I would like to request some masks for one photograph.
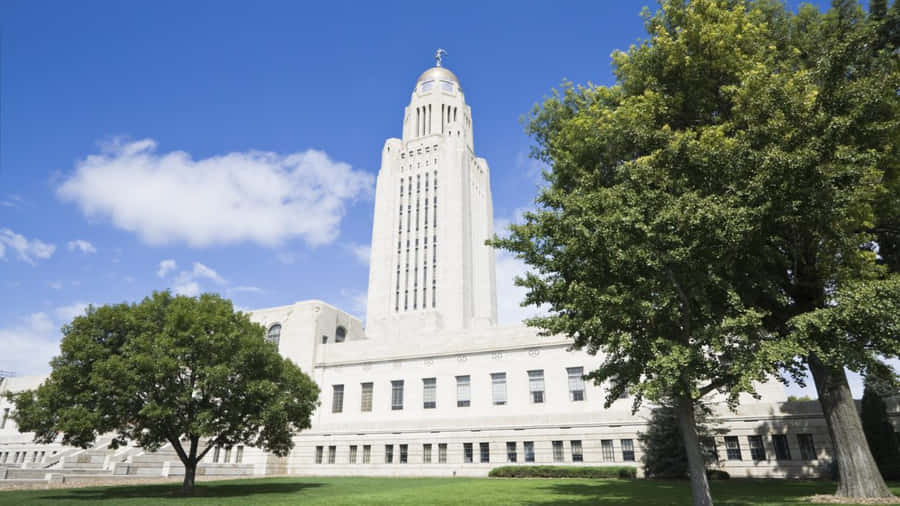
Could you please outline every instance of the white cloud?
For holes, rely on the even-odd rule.
[[[194,297],[200,294],[200,288],[199,284],[195,281],[185,281],[175,285],[173,288],[173,292],[177,295],[182,295],[190,297]]]
[[[66,244],[69,251],[73,251],[78,250],[83,253],[88,254],[97,252],[96,248],[89,242],[85,240],[77,239],[79,240],[70,241]]]
[[[59,354],[59,343],[61,338],[60,327],[75,316],[82,313],[87,304],[76,303],[71,305],[58,307],[52,312],[52,316],[44,312],[39,312],[28,315],[19,319],[17,323],[9,327],[0,328],[0,343],[3,343],[3,352],[0,356],[0,369],[15,372],[19,375],[39,375],[49,373],[50,369],[49,362],[52,357]]]
[[[527,265],[508,251],[502,250],[495,250],[496,256],[496,271],[498,314],[498,324],[520,324],[524,319],[547,314],[547,308],[543,306],[538,307],[532,306],[521,307],[521,303],[525,298],[527,292],[526,288],[515,285],[515,278],[524,276],[528,271]],[[527,208],[514,209],[512,218],[496,218],[494,224],[494,232],[499,236],[506,236],[508,226],[513,223],[521,223],[523,214],[530,209]]]
[[[349,246],[349,248],[354,257],[363,265],[368,266],[370,262],[371,252],[371,246],[367,244],[354,244]]]
[[[28,239],[22,235],[18,234],[7,228],[2,228],[0,231],[0,259],[4,259],[6,250],[8,248],[16,252],[19,259],[35,266],[35,259],[47,259],[51,257],[57,246],[35,239]]]
[[[177,266],[175,259],[165,259],[160,262],[159,267],[157,273],[158,277],[163,278],[170,272],[174,271]]]
[[[54,281],[56,282],[51,282],[47,285],[55,290],[61,290],[63,287],[63,282],[61,281]]]
[[[277,245],[287,239],[299,237],[312,246],[328,243],[336,239],[347,202],[371,193],[374,177],[366,172],[352,169],[350,165],[332,160],[325,152],[313,150],[285,155],[260,151],[237,152],[196,160],[184,151],[157,153],[155,140],[145,139],[133,142],[118,141],[105,145],[99,154],[90,155],[76,164],[75,172],[58,187],[57,193],[63,200],[75,202],[86,216],[108,218],[116,227],[136,233],[144,241],[150,244],[181,242],[196,247],[249,241],[268,246]]]
[[[172,282],[172,289],[175,294],[193,297],[199,295],[203,290],[200,282],[205,280],[212,281],[220,285],[226,285],[227,281],[213,269],[199,262],[194,262],[192,270],[184,270],[178,273]],[[171,269],[175,269],[175,263],[173,259],[169,265],[169,260],[164,260],[160,265],[160,269],[157,274],[163,271],[163,275]],[[164,273],[163,265],[164,263],[166,268]]]
[[[264,291],[260,288],[255,286],[236,286],[229,289],[228,290],[229,293],[261,293]]]
[[[367,292],[365,291],[353,289],[341,289],[339,292],[347,303],[349,308],[349,312],[361,319],[365,318],[367,307]]]
[[[212,280],[219,284],[225,284],[226,282],[216,271],[196,261],[193,265],[193,276],[200,278],[204,278]]]

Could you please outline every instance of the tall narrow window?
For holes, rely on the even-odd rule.
[[[752,460],[757,461],[761,461],[766,460],[766,454],[762,439],[762,437],[758,435],[754,435],[752,436],[748,436],[748,444]]]
[[[406,444],[400,444],[399,447],[399,463],[404,464],[408,462],[408,445]]]
[[[791,456],[787,438],[787,436],[782,434],[772,435],[772,442],[775,450],[776,460],[791,460]]]
[[[613,440],[601,440],[601,455],[604,462],[614,462],[615,458]]]
[[[535,462],[534,441],[524,441],[523,444],[524,458],[525,462]]]
[[[727,458],[729,460],[742,460],[742,458],[739,440],[737,436],[724,436]]]
[[[423,444],[423,463],[431,463],[432,459],[431,455],[432,451],[432,446],[433,445],[425,443],[427,444]]]
[[[582,444],[581,440],[570,440],[571,452],[571,457],[573,462],[583,462],[583,455]]]
[[[213,452],[213,463],[218,463],[220,456],[220,454],[221,446],[218,445],[214,447]]]
[[[798,434],[797,437],[802,461],[803,460],[817,460],[817,455],[813,439],[813,435],[808,433]]]
[[[471,389],[470,386],[470,375],[456,376],[457,386],[457,407],[470,407],[470,402]]]
[[[371,460],[371,445],[364,445],[363,448],[363,454],[362,463],[365,464],[369,464]]]
[[[436,408],[436,378],[425,378],[423,381],[423,400],[424,408],[427,409]]]
[[[633,443],[633,439],[623,439],[619,442],[621,443],[623,461],[635,461],[635,455]]]
[[[344,342],[346,338],[346,328],[342,326],[337,326],[335,332],[335,342],[338,343]]]
[[[447,443],[440,443],[438,446],[438,463],[447,463]]]
[[[354,464],[356,464],[357,460],[357,446],[355,445],[350,445],[349,450],[349,463]]]
[[[322,464],[323,462],[323,446],[316,446],[315,451],[315,463],[318,464]]]
[[[507,462],[513,463],[517,462],[517,443],[513,441],[513,442],[506,442],[507,458]]]
[[[567,368],[569,395],[571,401],[583,401],[585,397],[584,392],[583,367],[574,367],[570,368]]]
[[[236,450],[235,463],[238,464],[242,463],[243,457],[244,446],[240,445],[236,447]]]
[[[464,463],[473,463],[473,443],[463,443],[464,459]]]
[[[391,380],[392,388],[392,410],[403,410],[403,380]]]
[[[231,447],[227,447],[225,448],[224,459],[224,463],[230,463],[231,453]]]
[[[385,445],[385,464],[389,464],[393,463],[393,445]]]
[[[373,382],[365,382],[361,384],[361,412],[371,412],[373,404],[372,400],[373,394]]]
[[[480,463],[490,463],[490,446],[488,442],[480,442]]]
[[[10,408],[4,408],[3,417],[2,415],[2,420],[0,420],[0,429],[1,429],[5,428],[8,418],[9,418]]]
[[[506,373],[491,373],[492,385],[492,389],[493,405],[505,405],[507,401],[506,392]]]
[[[553,461],[556,462],[563,462],[564,460],[563,445],[563,441],[552,441],[552,445]]]
[[[281,325],[276,323],[270,327],[267,333],[267,338],[266,336],[267,341],[275,345],[276,349],[279,346],[281,329]]]
[[[544,374],[543,370],[531,370],[533,371],[528,371],[530,395],[532,403],[544,403]]]
[[[336,460],[336,446],[329,446],[328,449],[328,464],[335,464]]]
[[[344,385],[333,385],[333,392],[332,413],[341,413],[343,407],[344,389]]]

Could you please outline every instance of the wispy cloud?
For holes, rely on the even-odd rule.
[[[175,270],[177,266],[175,259],[166,259],[159,262],[159,267],[157,271],[157,277],[163,278],[170,272]]]
[[[85,240],[79,239],[77,240],[69,241],[67,244],[67,249],[70,251],[79,251],[86,254],[96,253],[97,249],[89,242]]]
[[[155,140],[146,139],[133,142],[116,141],[103,146],[100,153],[91,155],[77,163],[75,171],[56,190],[61,199],[76,203],[86,216],[108,218],[116,227],[133,232],[148,244],[184,243],[196,247],[243,242],[252,242],[273,247],[287,239],[299,237],[312,246],[329,243],[336,238],[346,205],[355,199],[371,194],[374,178],[367,172],[353,169],[349,164],[332,160],[325,152],[313,150],[284,155],[260,151],[237,152],[196,160],[184,151],[158,152]]]
[[[0,328],[0,343],[3,343],[3,352],[0,356],[0,369],[13,371],[20,375],[31,375],[46,374],[50,371],[49,360],[59,353],[59,344],[61,337],[60,328],[76,316],[83,313],[88,304],[74,303],[69,305],[58,307],[49,312],[38,312],[19,318],[17,322],[9,326]]]
[[[358,261],[363,265],[367,266],[370,264],[371,250],[371,246],[367,244],[352,244],[348,247],[351,252],[356,260]]]
[[[37,259],[47,259],[51,257],[55,251],[56,246],[52,244],[44,242],[38,239],[28,239],[24,236],[14,232],[7,228],[0,228],[0,259],[6,259],[6,250],[7,248],[15,252],[18,259],[35,266]]]
[[[522,261],[506,250],[496,250],[496,269],[498,312],[498,323],[503,324],[520,324],[524,319],[547,314],[547,308],[543,307],[527,306],[523,307],[521,304],[527,293],[527,289],[516,285],[515,278],[524,277],[529,270],[528,266]],[[513,223],[521,223],[523,214],[530,209],[527,208],[519,208],[514,210],[511,217],[495,218],[494,231],[498,236],[506,236],[508,232],[508,226]]]
[[[363,290],[353,289],[341,289],[339,292],[341,296],[348,305],[349,312],[361,319],[365,318],[367,307],[367,292]]]

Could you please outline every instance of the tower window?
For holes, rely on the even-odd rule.
[[[272,325],[269,329],[267,333],[266,340],[271,343],[272,343],[278,348],[280,341],[281,325],[277,323]]]
[[[335,342],[338,343],[344,342],[346,338],[346,331],[345,327],[341,326],[337,326],[335,332]]]

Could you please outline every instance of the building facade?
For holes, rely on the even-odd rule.
[[[252,318],[267,328],[267,338],[278,344],[279,351],[312,376],[321,389],[320,407],[313,416],[312,427],[296,436],[294,450],[283,459],[252,448],[221,448],[209,453],[200,467],[200,474],[485,476],[495,466],[545,464],[639,466],[643,452],[637,438],[651,416],[647,405],[633,413],[633,399],[625,396],[604,407],[609,385],[595,385],[581,377],[601,364],[602,358],[569,349],[570,340],[557,336],[542,337],[526,326],[498,326],[494,253],[484,242],[494,234],[489,164],[477,156],[473,142],[473,118],[458,78],[439,63],[418,76],[402,117],[402,137],[385,141],[377,180],[366,323],[324,302],[314,300],[252,311]],[[829,469],[830,440],[817,402],[788,402],[781,384],[773,381],[758,386],[759,397],[744,396],[736,413],[726,409],[722,398],[710,400],[716,416],[718,467],[736,476],[815,476]],[[0,399],[0,477],[23,479],[76,469],[116,475],[168,475],[183,472],[175,452],[166,447],[154,453],[131,447],[114,451],[105,449],[103,437],[89,450],[31,443],[31,434],[20,434],[8,417],[11,405]],[[43,378],[5,378],[0,391],[35,387]]]

